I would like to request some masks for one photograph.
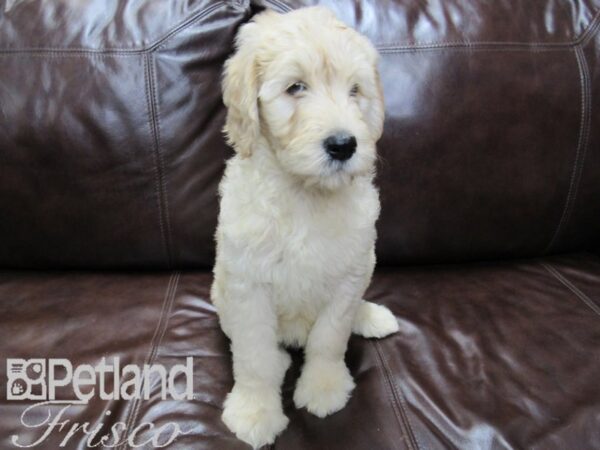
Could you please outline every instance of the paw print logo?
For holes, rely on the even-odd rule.
[[[8,379],[7,388],[7,400],[46,400],[47,390],[45,376],[45,360],[41,359],[29,359],[31,360],[9,358],[7,361],[7,375]]]
[[[12,395],[19,396],[24,393],[25,390],[23,385],[21,382],[17,381],[15,381],[12,386],[11,391]]]

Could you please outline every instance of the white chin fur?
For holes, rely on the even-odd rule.
[[[337,190],[352,183],[355,178],[360,177],[371,177],[374,173],[375,169],[373,164],[364,165],[364,161],[351,159],[345,162],[329,161],[322,161],[309,167],[295,167],[289,163],[281,162],[281,169],[298,179],[305,188],[312,189],[316,188],[326,190]]]
[[[355,176],[343,171],[340,171],[325,175],[307,177],[304,181],[304,186],[307,188],[318,188],[328,190],[336,190],[351,183]]]

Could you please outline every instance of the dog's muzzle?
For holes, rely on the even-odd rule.
[[[323,141],[323,147],[331,159],[338,161],[345,161],[351,158],[356,150],[357,142],[355,137],[347,133],[342,132],[328,137]]]

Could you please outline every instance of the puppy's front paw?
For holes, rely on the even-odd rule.
[[[242,388],[234,386],[233,390],[229,393],[225,401],[222,419],[229,429],[241,440],[256,448],[273,443],[277,435],[285,429],[289,420],[283,413],[280,396],[275,392],[270,390]]]
[[[318,360],[316,361],[307,361],[298,380],[294,394],[294,401],[297,408],[305,407],[310,412],[319,417],[324,417],[340,410],[345,406],[355,385],[347,367],[343,361],[332,362],[328,361]]]
[[[362,301],[356,314],[353,325],[353,333],[368,338],[382,338],[398,331],[399,327],[397,320],[390,310],[384,306],[365,301]]]

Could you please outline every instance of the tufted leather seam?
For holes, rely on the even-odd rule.
[[[146,93],[148,104],[149,121],[152,138],[152,144],[155,166],[155,194],[157,198],[159,218],[159,223],[163,244],[167,258],[168,267],[173,267],[172,237],[171,232],[167,185],[164,173],[164,160],[161,149],[160,120],[159,122],[158,111],[154,62],[152,55],[148,54],[144,58],[145,72],[147,80],[147,89]]]
[[[599,9],[585,31],[576,39],[564,42],[533,42],[473,41],[462,41],[432,42],[428,43],[422,42],[407,44],[383,43],[375,44],[379,51],[386,53],[399,53],[403,51],[431,50],[445,48],[465,47],[472,48],[481,46],[514,47],[512,46],[535,47],[567,48],[575,46],[581,43],[587,44],[600,24],[600,11]],[[105,48],[101,49],[83,48],[46,48],[0,49],[0,57],[4,54],[25,53],[59,53],[82,54],[109,54],[113,55],[118,54],[127,55],[143,53],[154,50],[165,43],[169,39],[178,33],[215,10],[222,6],[227,5],[227,1],[220,1],[200,11],[197,14],[177,25],[153,43],[143,48]],[[289,12],[292,8],[277,0],[265,0],[272,6],[282,12]],[[239,1],[232,0],[229,5],[240,7]]]
[[[382,383],[388,400],[390,404],[395,417],[399,427],[400,433],[400,437],[402,441],[408,441],[410,447],[410,442],[408,438],[408,433],[405,432],[406,427],[403,422],[401,415],[398,411],[398,406],[393,394],[390,382],[385,371],[382,366],[378,352],[377,347],[373,344],[376,354],[376,365],[382,379]]]
[[[571,47],[587,41],[593,35],[593,31],[600,23],[600,9],[595,12],[587,28],[576,38],[570,41],[560,42],[531,42],[491,41],[462,41],[416,42],[407,44],[395,43],[383,43],[375,44],[379,51],[386,50],[400,50],[431,49],[447,47],[455,47],[463,46],[467,47],[480,46],[510,46],[563,47]],[[278,11],[286,13],[294,9],[278,0],[264,0]]]
[[[147,52],[123,53],[114,53],[108,52],[104,53],[94,52],[81,52],[79,51],[75,52],[56,50],[41,50],[35,49],[30,52],[0,52],[0,58],[24,56],[28,58],[34,57],[49,58],[77,57],[82,58],[98,58],[109,57],[113,58],[118,57],[136,57],[147,54]]]
[[[509,41],[451,41],[429,42],[416,42],[403,44],[399,43],[381,43],[375,45],[379,50],[405,50],[428,49],[455,47],[491,47],[495,46],[502,47],[548,47],[557,48],[573,47],[581,44],[585,45],[594,34],[600,22],[600,9],[595,12],[587,28],[575,39],[569,41],[559,42],[531,42]]]
[[[499,45],[497,46],[449,46],[427,47],[386,48],[378,48],[379,54],[393,54],[416,53],[433,51],[472,52],[527,52],[534,53],[568,51],[570,51],[574,48],[570,46],[550,47],[526,46],[503,46]]]
[[[153,78],[151,72],[149,58],[146,54],[144,60],[145,93],[147,105],[148,123],[150,129],[152,153],[154,161],[154,193],[156,200],[158,212],[159,226],[161,241],[167,260],[167,262],[170,266],[170,253],[167,241],[163,217],[163,207],[161,182],[162,184],[161,173],[159,169],[160,164],[157,155],[157,143],[154,126],[153,97],[153,90],[151,86]]]
[[[518,51],[535,53],[539,52],[560,51],[569,51],[573,49],[573,46],[559,46],[545,47],[524,45],[516,46],[505,45],[487,46],[473,46],[458,45],[454,46],[411,47],[393,48],[378,48],[379,53],[384,54],[394,54],[413,53],[429,51],[455,51],[478,52],[518,52]],[[148,51],[130,52],[125,53],[115,52],[73,51],[55,49],[32,49],[31,51],[23,52],[0,52],[0,58],[13,56],[21,54],[25,54],[29,57],[86,57],[90,58],[95,57],[128,57],[148,54]]]
[[[213,4],[205,9],[202,13],[195,16],[190,17],[187,21],[185,21],[170,32],[164,35],[163,38],[157,41],[152,45],[148,47],[149,51],[153,51],[159,49],[164,48],[166,43],[174,36],[175,36],[180,32],[186,29],[197,22],[201,19],[207,16],[218,9],[223,6],[227,6],[227,1],[218,1]],[[240,7],[240,2],[235,0],[229,5],[235,7]]]
[[[582,47],[584,47],[587,45],[597,32],[600,26],[600,10],[599,10],[585,32],[583,33],[579,40]]]
[[[58,53],[81,54],[96,54],[100,55],[109,54],[133,55],[143,53],[152,52],[165,44],[168,40],[195,23],[221,7],[227,5],[228,1],[219,1],[197,12],[190,17],[184,20],[166,32],[159,38],[145,47],[137,48],[102,48],[98,49],[81,47],[67,48],[47,48],[43,47],[37,48],[24,48],[20,49],[0,48],[0,55],[6,54],[25,53]],[[235,7],[239,7],[239,1],[234,0],[229,3]]]
[[[421,448],[418,440],[413,430],[410,419],[408,415],[407,408],[402,394],[397,388],[396,383],[392,380],[391,373],[387,359],[378,341],[373,340],[372,342],[375,349],[379,368],[384,377],[391,392],[390,400],[396,417],[407,439],[407,444],[411,450],[418,450]]]
[[[165,335],[178,286],[180,277],[180,272],[175,272],[171,274],[161,309],[159,319],[151,340],[151,347],[144,364],[152,365],[156,357],[158,349]],[[135,398],[132,403],[126,422],[126,426],[123,432],[125,436],[133,429],[137,421],[142,401],[140,398]],[[129,447],[126,440],[116,447],[116,450],[123,450]],[[143,384],[139,392],[143,392],[144,387]]]
[[[281,12],[290,12],[294,9],[293,8],[280,1],[276,0],[265,0],[266,2],[272,6],[277,10]]]
[[[574,294],[587,306],[597,315],[600,316],[600,307],[594,301],[578,288],[569,280],[563,275],[553,266],[549,263],[540,263],[542,267],[543,267]]]
[[[591,116],[591,91],[587,62],[582,47],[579,46],[575,48],[575,54],[578,66],[578,70],[580,75],[581,91],[581,117],[579,135],[576,150],[575,158],[566,199],[562,214],[554,233],[550,241],[544,250],[544,254],[550,252],[557,242],[572,214],[580,183],[586,156],[588,144]]]
[[[383,366],[383,363],[377,345],[373,342],[373,346],[376,353],[376,364],[383,380],[382,382],[395,417],[398,423],[400,431],[400,436],[403,441],[407,441],[412,450],[412,446],[403,418],[399,410],[398,402],[396,400],[391,386],[391,382]]]
[[[593,34],[593,30],[597,27],[600,22],[600,9],[595,11],[594,15],[587,28],[582,31],[580,35],[571,41],[561,42],[534,42],[530,43],[526,42],[496,41],[462,41],[416,42],[407,44],[395,43],[384,43],[376,44],[378,50],[408,49],[448,47],[459,46],[496,46],[514,46],[561,46],[565,47],[574,46],[587,41]],[[280,12],[288,12],[294,9],[278,0],[264,0]]]

